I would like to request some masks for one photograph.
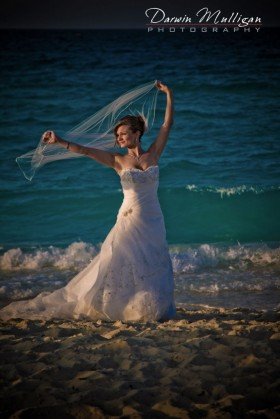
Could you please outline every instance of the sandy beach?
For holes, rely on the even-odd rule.
[[[203,418],[280,418],[279,379],[279,347],[280,331],[279,313],[236,309],[198,308],[191,310],[179,308],[175,319],[165,322],[135,323],[56,320],[52,321],[33,321],[17,319],[1,323],[1,418],[143,418]]]

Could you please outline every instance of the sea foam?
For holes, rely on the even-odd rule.
[[[256,268],[280,268],[280,248],[278,244],[274,243],[269,244],[263,243],[239,244],[213,244],[203,243],[205,244],[173,245],[169,247],[174,271],[177,275],[183,272],[193,272],[203,269],[214,268],[239,269],[243,270]],[[91,261],[100,249],[100,245],[96,246],[92,244],[83,242],[75,242],[64,248],[50,246],[46,248],[38,248],[23,250],[20,248],[13,248],[5,251],[0,257],[0,270],[4,271],[35,270],[46,268],[54,268],[60,270],[78,270],[82,268]]]
[[[93,258],[97,252],[97,247],[85,242],[74,242],[66,248],[59,248],[54,246],[50,246],[45,249],[40,248],[32,250],[24,251],[20,248],[13,248],[6,251],[0,258],[0,269],[8,271],[21,270],[37,270],[41,268],[47,268],[52,267],[63,270],[64,269],[79,269]]]

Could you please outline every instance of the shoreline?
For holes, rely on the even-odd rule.
[[[165,322],[121,322],[53,320],[37,321],[16,319],[1,323],[1,394],[0,399],[1,417],[67,417],[72,418],[167,417],[187,418],[206,417],[216,418],[257,417],[275,418],[280,416],[279,397],[279,367],[280,313],[276,311],[260,311],[240,308],[226,309],[211,307],[185,309],[177,307],[176,318]]]

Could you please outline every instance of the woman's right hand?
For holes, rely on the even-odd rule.
[[[42,140],[47,143],[49,144],[53,144],[57,142],[57,137],[54,131],[46,131],[42,136]]]

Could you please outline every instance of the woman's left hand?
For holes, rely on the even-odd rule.
[[[171,89],[166,85],[165,85],[160,81],[156,81],[156,87],[161,91],[165,92],[166,94],[171,92]]]

